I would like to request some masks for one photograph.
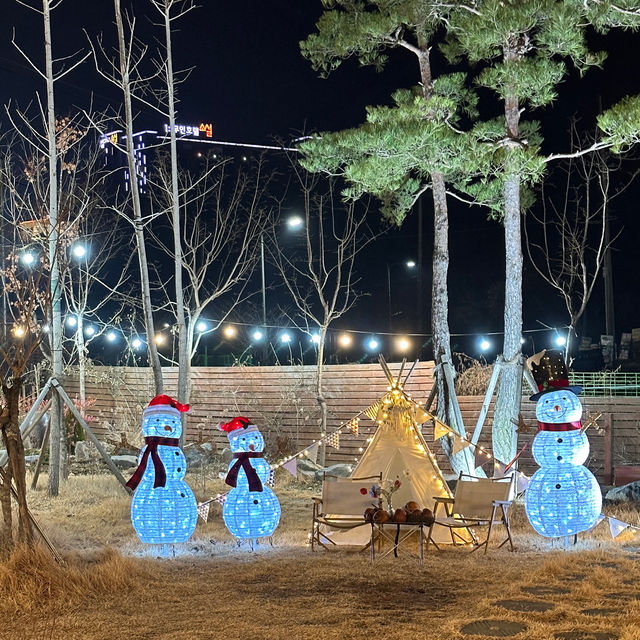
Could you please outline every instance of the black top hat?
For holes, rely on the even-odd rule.
[[[582,392],[582,387],[569,385],[568,372],[562,352],[557,350],[545,350],[527,359],[527,365],[530,369],[532,373],[539,390],[539,392],[531,396],[529,400],[537,400],[543,395],[548,392],[563,389],[569,390],[577,395]]]

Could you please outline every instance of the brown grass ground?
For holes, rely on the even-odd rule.
[[[399,559],[389,557],[372,566],[367,555],[345,551],[312,553],[306,545],[310,514],[310,496],[318,494],[318,487],[300,485],[279,477],[275,487],[283,508],[283,517],[272,546],[262,545],[255,551],[236,546],[224,527],[218,505],[214,505],[206,525],[200,522],[193,540],[179,548],[175,558],[157,559],[135,538],[129,519],[129,499],[112,477],[104,475],[71,477],[58,500],[48,500],[44,488],[30,494],[30,504],[39,521],[66,558],[65,566],[56,565],[44,551],[35,554],[19,550],[0,569],[0,639],[98,640],[107,639],[303,639],[349,640],[361,638],[456,640],[488,636],[463,636],[459,630],[468,622],[490,618],[525,623],[528,627],[516,639],[549,640],[566,631],[585,630],[585,638],[597,638],[596,632],[607,632],[622,640],[640,640],[640,556],[640,538],[627,533],[612,541],[605,522],[568,552],[533,534],[519,505],[514,511],[517,552],[492,549],[486,557],[460,548],[429,552],[421,569],[402,548]],[[499,599],[546,601],[554,606],[546,612],[514,612],[495,604]],[[530,595],[525,588],[542,585],[566,591],[556,595]],[[638,512],[617,509],[610,514],[637,523]],[[205,488],[207,496],[222,489],[221,481],[213,479]]]

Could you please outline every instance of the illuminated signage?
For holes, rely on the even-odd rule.
[[[213,131],[211,123],[202,123],[198,125],[174,125],[175,133],[182,136],[188,136],[199,137],[202,133],[205,137],[212,138],[212,133]],[[164,128],[165,134],[170,133],[170,126],[165,123]]]

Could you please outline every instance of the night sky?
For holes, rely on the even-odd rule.
[[[394,53],[382,74],[359,66],[355,60],[345,63],[328,79],[320,79],[300,53],[298,43],[311,32],[322,9],[320,0],[203,0],[202,5],[183,20],[174,41],[177,68],[196,67],[181,90],[180,121],[213,122],[216,140],[271,144],[275,138],[286,142],[304,133],[355,126],[365,119],[365,105],[389,103],[392,90],[417,84],[417,68],[412,56],[403,52]],[[487,220],[485,211],[451,202],[450,320],[452,333],[481,333],[502,330],[503,240],[500,224]],[[605,38],[593,38],[594,44],[610,52],[603,70],[591,70],[582,82],[575,71],[562,86],[555,106],[535,114],[543,123],[547,151],[565,151],[567,119],[577,113],[586,128],[592,125],[600,103],[605,108],[626,94],[640,92],[640,78],[634,69],[639,36],[618,33]],[[416,216],[411,214],[401,229],[390,231],[364,259],[362,289],[375,292],[386,286],[386,262],[394,263],[392,291],[398,312],[393,327],[395,331],[416,331],[416,278],[408,277],[399,261],[417,257]],[[14,27],[17,41],[38,60],[42,58],[42,28],[37,15],[10,1],[5,10],[0,46],[0,99],[4,105],[10,98],[24,106],[43,85],[10,43]],[[623,228],[613,256],[617,333],[640,325],[640,314],[636,305],[638,253],[635,240],[640,230],[636,206],[640,191],[640,181],[614,206],[614,231]],[[93,37],[102,31],[108,43],[115,33],[111,1],[92,2],[90,12],[84,0],[64,0],[54,19],[53,38],[59,56],[87,47],[82,27]],[[524,329],[539,329],[543,323],[560,328],[567,322],[563,304],[532,270],[525,257],[525,292]],[[98,108],[119,102],[108,85],[97,76],[90,61],[59,84],[57,98],[60,109],[87,104],[92,92]],[[352,314],[340,321],[340,327],[378,331],[386,330],[387,320],[379,295],[366,298]],[[605,329],[602,287],[595,290],[581,333],[597,338]],[[430,297],[431,209],[428,197],[424,203],[424,237],[425,301]],[[142,37],[151,35],[148,5],[142,0],[134,0]],[[141,109],[137,122],[139,129],[162,126],[154,114]],[[495,101],[489,94],[481,95],[482,117],[497,115]],[[455,339],[453,345],[476,356],[475,340]],[[444,61],[436,54],[433,69],[438,74]],[[3,130],[7,125],[5,114],[1,116]]]

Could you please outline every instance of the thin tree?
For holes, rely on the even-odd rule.
[[[611,216],[610,209],[612,201],[629,187],[637,177],[637,172],[627,176],[622,183],[612,187],[612,175],[621,169],[623,160],[605,151],[596,151],[590,154],[568,159],[555,171],[563,176],[564,186],[547,188],[546,180],[541,185],[541,211],[537,213],[535,207],[526,212],[524,228],[527,255],[537,272],[563,299],[569,318],[566,339],[566,360],[570,364],[573,352],[577,326],[590,300],[607,253],[618,236],[607,239],[607,228]],[[571,126],[572,148],[586,148],[593,140],[576,144],[578,134],[575,121]]]
[[[296,308],[303,325],[311,335],[316,335],[317,362],[315,380],[315,393],[320,412],[320,431],[323,439],[327,432],[328,409],[324,388],[324,365],[327,334],[330,326],[354,306],[361,294],[357,289],[359,281],[355,268],[358,254],[378,236],[370,227],[368,221],[369,206],[364,202],[353,202],[345,203],[341,200],[334,180],[322,178],[319,174],[313,174],[294,166],[295,176],[295,188],[300,190],[304,208],[304,247],[301,256],[289,255],[282,246],[274,229],[269,246],[271,256],[278,269],[285,287]],[[318,451],[318,463],[323,467],[325,462],[325,447],[323,442]]]

